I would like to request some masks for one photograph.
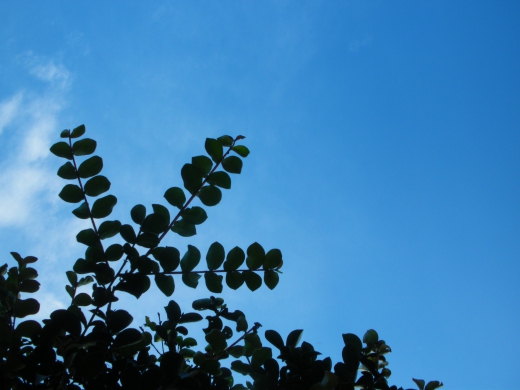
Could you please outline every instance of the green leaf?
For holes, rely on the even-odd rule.
[[[121,226],[120,230],[120,234],[125,241],[129,243],[134,244],[136,240],[136,234],[132,226],[127,224],[125,224]]]
[[[245,255],[244,251],[240,248],[236,247],[231,250],[228,253],[226,261],[224,263],[224,270],[228,271],[232,271],[238,269],[243,263],[245,259]]]
[[[209,291],[215,293],[221,293],[223,289],[222,283],[223,277],[222,275],[217,275],[216,273],[212,272],[208,272],[204,274],[206,285]]]
[[[81,178],[87,178],[92,177],[98,174],[102,170],[103,166],[103,161],[101,157],[97,156],[93,156],[86,160],[80,165],[78,169],[78,173]]]
[[[261,286],[262,282],[262,278],[257,274],[251,271],[244,271],[242,274],[244,278],[245,282],[247,286],[251,291],[255,291],[256,290]]]
[[[182,280],[185,285],[192,288],[196,288],[198,284],[198,280],[199,280],[201,276],[199,274],[193,273],[186,273],[182,274]]]
[[[91,154],[95,151],[97,144],[95,140],[88,138],[86,138],[81,140],[77,141],[72,145],[72,149],[75,156],[82,156]]]
[[[230,156],[225,158],[222,162],[222,166],[227,172],[231,173],[240,174],[242,169],[243,164],[241,159],[235,156]]]
[[[79,293],[73,300],[73,304],[77,305],[78,306],[88,306],[92,304],[92,299],[88,294],[84,293]]]
[[[143,204],[138,204],[132,208],[130,213],[132,218],[133,222],[139,225],[141,225],[143,222],[146,216],[146,208]]]
[[[14,316],[18,318],[23,318],[29,315],[33,315],[38,313],[40,308],[40,304],[37,300],[32,298],[24,299],[18,299],[17,302],[14,313]]]
[[[214,206],[218,204],[221,200],[222,198],[222,194],[219,188],[209,185],[211,186],[205,186],[199,191],[197,195],[203,204],[207,206]]]
[[[84,198],[83,193],[79,187],[79,186],[72,184],[68,184],[63,187],[63,188],[59,194],[59,197],[63,200],[70,203],[77,203],[83,200]]]
[[[189,272],[193,270],[198,264],[200,260],[201,256],[200,251],[195,247],[191,245],[188,245],[188,249],[186,253],[184,255],[180,262],[181,268],[183,272]]]
[[[267,347],[261,347],[254,352],[251,361],[251,366],[256,369],[257,368],[261,367],[267,360],[272,358],[272,352],[271,348]]]
[[[71,162],[68,161],[60,167],[57,172],[57,175],[61,178],[68,180],[78,179],[77,178],[77,174],[75,169]]]
[[[176,187],[172,187],[165,192],[164,197],[168,202],[169,203],[174,206],[180,208],[182,208],[185,202],[186,202],[186,198],[184,192],[181,188]]]
[[[228,135],[224,135],[216,139],[220,142],[220,144],[223,146],[227,147],[232,145],[233,143],[233,138],[230,136]]]
[[[205,373],[207,373],[211,375],[219,375],[220,371],[220,362],[216,360],[210,359],[205,359],[200,365],[200,370]]]
[[[264,263],[265,255],[265,251],[261,245],[256,242],[248,247],[247,251],[247,255],[246,264],[249,269],[257,269],[261,267]]]
[[[220,330],[216,329],[212,329],[209,333],[206,334],[205,338],[206,340],[210,345],[214,353],[218,354],[218,353],[223,351],[227,346],[227,342],[225,336]]]
[[[188,313],[182,314],[178,322],[181,324],[188,323],[197,322],[202,320],[203,318],[200,314],[192,312],[190,313]]]
[[[196,193],[202,185],[203,177],[202,172],[195,166],[191,164],[185,164],[181,170],[181,174],[184,183],[184,187],[192,194]]]
[[[63,130],[60,134],[60,138],[68,138],[70,135],[70,130],[67,129]]]
[[[217,162],[222,158],[223,154],[223,148],[221,143],[215,139],[209,138],[207,138],[205,142],[205,147],[206,151],[210,157],[211,157],[214,162]]]
[[[158,288],[168,297],[172,295],[175,289],[174,278],[170,275],[166,275],[160,274],[155,276],[155,281],[157,285]]]
[[[93,218],[98,218],[96,219],[104,218],[111,214],[113,209],[117,202],[117,198],[111,194],[106,196],[98,199],[94,202],[92,209],[92,214]]]
[[[81,231],[77,234],[76,239],[78,242],[88,246],[96,246],[98,243],[98,237],[92,228],[88,228],[90,229],[85,229]]]
[[[246,318],[243,316],[242,316],[238,318],[237,323],[236,331],[239,332],[241,331],[246,332],[248,328],[248,324]]]
[[[137,246],[138,245],[147,248],[154,248],[158,246],[160,242],[159,237],[156,235],[152,233],[146,232],[142,232],[137,238],[135,242]]]
[[[120,332],[116,337],[113,344],[113,348],[115,349],[136,344],[142,340],[142,333],[136,329],[132,328],[128,328]]]
[[[240,145],[232,147],[232,150],[242,157],[244,157],[244,158],[248,156],[250,152],[248,148],[247,147],[242,145]]]
[[[280,334],[274,330],[267,330],[265,333],[265,337],[267,341],[268,341],[280,350],[284,349],[284,343],[282,338]]]
[[[199,168],[204,175],[208,175],[211,170],[213,166],[212,162],[208,157],[204,156],[195,156],[197,157],[192,157],[192,164]]]
[[[172,227],[171,230],[172,231],[178,234],[183,237],[190,237],[194,235],[196,235],[196,229],[195,225],[184,220],[177,220]]]
[[[228,353],[235,358],[239,358],[243,356],[245,351],[245,347],[240,345],[235,345],[237,346],[232,347],[227,350]]]
[[[235,290],[242,286],[244,282],[244,278],[242,274],[238,271],[230,271],[226,273],[226,283],[230,288]]]
[[[94,177],[93,177],[87,181],[84,187],[85,192],[88,196],[95,197],[109,190],[111,186],[110,182],[105,176],[99,175]]]
[[[117,220],[113,221],[105,221],[99,226],[98,231],[101,240],[106,239],[114,236],[118,234],[120,230],[121,226],[121,222]]]
[[[114,311],[109,311],[107,317],[107,322],[108,328],[111,332],[116,333],[120,332],[131,324],[134,318],[125,310],[116,310]]]
[[[200,299],[193,301],[192,305],[193,309],[198,310],[204,310],[213,309],[214,305],[214,303],[212,299],[208,298],[202,298],[204,299]]]
[[[282,262],[282,254],[280,250],[278,249],[272,249],[265,254],[265,259],[263,264],[263,268],[268,269],[273,269],[278,267]]]
[[[365,334],[363,337],[363,342],[367,344],[370,344],[375,343],[379,340],[378,335],[378,334],[375,330],[371,329],[369,329]]]
[[[197,225],[201,224],[206,221],[207,217],[207,214],[203,208],[196,206],[194,206],[196,207],[188,208],[181,213],[182,217],[185,221],[195,225]]]
[[[73,155],[70,147],[66,142],[60,141],[51,146],[50,151],[55,155],[59,157],[69,159],[67,160],[72,160]]]
[[[153,253],[154,257],[158,260],[161,266],[165,272],[171,272],[175,270],[179,266],[180,262],[180,253],[176,248],[167,246],[163,248],[156,248]]]
[[[208,250],[206,258],[207,264],[209,270],[213,270],[217,269],[221,266],[224,261],[225,257],[225,251],[223,246],[219,242],[214,242]]]
[[[231,362],[231,369],[234,371],[239,373],[243,375],[249,375],[253,373],[253,371],[251,367],[247,364],[239,360],[238,360]]]
[[[145,275],[139,274],[134,274],[125,276],[124,280],[117,285],[115,289],[123,291],[135,296],[138,299],[142,294],[148,290],[150,286],[150,282],[149,278]]]
[[[286,341],[286,346],[289,347],[296,348],[300,341],[303,333],[303,329],[297,329],[299,330],[294,330],[288,334]]]
[[[264,271],[264,282],[267,287],[272,290],[276,287],[279,281],[279,276],[277,272],[271,270],[268,270]]]
[[[359,353],[361,353],[362,347],[362,342],[357,335],[351,333],[347,333],[342,335],[344,342],[345,346],[349,344],[354,346],[358,352]]]
[[[38,291],[40,286],[40,283],[35,280],[26,280],[20,283],[20,292],[29,293],[34,293]]]
[[[431,381],[426,385],[425,390],[433,390],[437,389],[441,387],[443,387],[443,383],[438,381]]]
[[[171,219],[169,211],[166,207],[160,204],[152,204],[152,208],[153,208],[155,214],[158,214],[163,216],[166,220],[169,225]]]
[[[225,172],[223,171],[212,172],[208,177],[207,182],[212,185],[213,185],[226,189],[230,189],[231,187],[231,179],[229,175]]]
[[[413,379],[412,377],[412,379],[416,384],[419,388],[420,390],[424,390],[425,382],[424,380],[418,379]]]
[[[90,218],[90,215],[87,206],[85,202],[83,202],[80,206],[72,211],[72,212],[77,218],[82,219],[86,219]]]
[[[87,285],[93,282],[94,280],[91,276],[88,276],[81,278],[78,283],[77,287],[81,287],[82,286]]]
[[[164,308],[167,314],[168,320],[172,323],[178,323],[179,320],[181,316],[181,310],[179,306],[174,300],[170,300],[167,306],[165,307]]]
[[[163,214],[153,213],[147,216],[142,223],[141,227],[143,232],[150,232],[155,234],[159,234],[164,232],[168,228],[169,222]]]
[[[72,133],[70,135],[71,138],[77,138],[81,136],[85,133],[86,129],[84,124],[81,125],[73,129]]]

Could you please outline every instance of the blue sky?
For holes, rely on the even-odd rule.
[[[169,237],[169,243],[183,249],[195,243],[204,253],[213,241],[220,241],[227,250],[257,241],[267,248],[280,248],[284,255],[284,273],[276,290],[223,292],[231,307],[244,310],[250,319],[285,334],[296,327],[305,329],[304,338],[336,362],[340,357],[343,332],[362,334],[372,327],[394,348],[390,359],[391,383],[412,388],[411,378],[440,379],[451,389],[512,389],[517,387],[515,345],[519,343],[520,254],[520,3],[509,1],[464,1],[224,2],[120,1],[87,3],[56,1],[34,2],[1,2],[0,8],[0,248],[7,262],[9,250],[38,256],[46,313],[65,304],[64,273],[82,253],[73,236],[85,226],[70,214],[72,207],[56,197],[63,184],[54,173],[61,162],[47,152],[61,130],[86,123],[88,135],[98,141],[98,148],[119,203],[113,215],[127,223],[132,205],[162,202],[162,193],[171,186],[181,185],[180,169],[192,156],[204,153],[204,138],[243,134],[251,151],[241,174],[218,206],[208,210],[209,219],[192,239]],[[142,298],[144,308],[136,309],[136,323],[160,310],[169,300],[155,290]],[[190,291],[179,283],[174,298],[188,308],[192,299],[208,296],[203,287]]]

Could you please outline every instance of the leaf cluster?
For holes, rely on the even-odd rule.
[[[201,277],[209,293],[220,294],[226,286],[234,290],[245,287],[254,292],[264,284],[271,290],[278,286],[283,260],[280,249],[266,250],[256,241],[244,250],[237,246],[227,251],[219,242],[212,242],[202,261],[201,251],[189,243],[183,252],[162,242],[170,231],[180,240],[194,236],[208,217],[205,207],[216,206],[222,199],[222,190],[231,189],[231,174],[240,174],[250,149],[238,143],[245,138],[226,136],[205,140],[205,155],[194,156],[181,170],[182,188],[174,185],[164,192],[165,204],[137,205],[130,210],[130,219],[124,222],[108,219],[119,201],[110,192],[111,182],[101,174],[104,160],[95,154],[97,141],[84,137],[85,125],[61,133],[62,140],[51,146],[51,152],[66,161],[58,169],[57,175],[68,182],[58,194],[63,201],[76,204],[71,213],[78,218],[88,220],[92,226],[77,233],[76,240],[85,247],[84,256],[76,260],[66,274],[68,282],[64,287],[70,299],[68,308],[53,311],[42,323],[29,319],[16,323],[20,319],[39,313],[39,300],[22,295],[38,293],[37,271],[31,266],[38,258],[11,253],[17,265],[0,267],[0,387],[16,389],[180,389],[254,390],[283,389],[398,389],[387,384],[391,373],[385,356],[391,349],[374,330],[368,330],[362,341],[354,334],[343,334],[342,361],[333,365],[330,358],[318,359],[320,355],[309,342],[300,342],[303,330],[292,331],[284,341],[277,331],[267,330],[263,336],[275,349],[265,345],[259,334],[260,323],[249,324],[243,311],[229,309],[220,296],[194,300],[191,310],[185,312],[173,298],[164,307],[164,314],[153,321],[147,316],[141,326],[133,325],[134,319],[126,307],[117,307],[121,294],[128,294],[138,299],[154,285],[168,298],[175,293],[175,279],[192,288],[198,288]],[[190,336],[188,324],[204,322],[204,341],[200,347],[196,338]],[[432,390],[442,386],[441,382],[414,380],[420,390]],[[247,375],[246,385],[236,383],[236,374]]]

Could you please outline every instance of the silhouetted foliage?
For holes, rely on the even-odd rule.
[[[172,299],[165,305],[163,317],[154,322],[147,316],[141,326],[131,327],[134,317],[123,307],[115,308],[120,294],[129,294],[138,299],[151,288],[152,282],[168,297],[174,294],[176,281],[196,289],[201,279],[211,294],[221,294],[225,285],[234,290],[241,288],[258,289],[263,283],[271,290],[277,286],[283,261],[280,249],[266,250],[256,241],[244,250],[236,246],[227,252],[218,241],[211,244],[205,256],[206,270],[197,270],[203,254],[191,244],[183,254],[176,247],[162,246],[163,239],[170,231],[182,237],[191,237],[208,217],[204,208],[193,204],[197,201],[208,207],[217,205],[222,197],[222,189],[231,189],[231,174],[240,174],[244,157],[249,155],[248,147],[237,144],[245,138],[225,136],[216,139],[207,138],[204,146],[208,156],[196,156],[180,170],[185,190],[178,187],[169,188],[163,195],[168,205],[153,204],[151,210],[140,204],[130,210],[131,224],[108,219],[118,199],[109,193],[111,182],[101,174],[104,162],[100,156],[87,157],[95,153],[97,142],[83,137],[86,127],[82,125],[72,131],[64,130],[61,134],[62,141],[55,143],[50,149],[53,154],[67,160],[58,170],[58,176],[69,181],[58,195],[66,202],[79,204],[72,212],[77,218],[90,220],[91,228],[80,231],[75,238],[86,247],[84,257],[77,260],[71,270],[66,271],[69,284],[64,287],[70,296],[70,307],[52,312],[42,323],[26,318],[39,312],[40,304],[37,299],[25,297],[39,291],[38,272],[32,267],[38,258],[11,252],[17,265],[10,267],[6,264],[0,268],[0,382],[3,389],[122,389],[235,390],[246,389],[267,390],[398,389],[387,384],[390,376],[386,355],[392,350],[373,330],[367,331],[362,340],[352,333],[343,334],[342,361],[333,365],[330,358],[318,359],[320,355],[309,342],[300,342],[303,330],[293,330],[285,339],[273,329],[265,331],[264,336],[274,350],[260,338],[260,323],[249,324],[244,313],[227,307],[222,298],[213,296],[194,301],[191,308],[185,311]],[[203,348],[197,348],[200,341],[190,337],[186,324],[199,322],[205,336]],[[443,385],[436,381],[427,383],[414,379],[420,390],[433,390]],[[247,376],[246,385],[237,384],[232,372]],[[119,238],[119,243],[106,244],[108,238]],[[85,292],[85,285],[91,285],[91,293]],[[203,314],[208,322],[202,326]]]

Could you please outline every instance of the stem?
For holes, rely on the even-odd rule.
[[[173,275],[194,273],[198,274],[213,273],[223,273],[232,272],[232,271],[222,270],[204,270],[200,271],[187,271],[189,272],[181,271],[162,272],[154,273],[142,273],[140,274],[150,276],[163,275]],[[256,269],[252,270],[248,269],[244,269],[240,270],[234,270],[234,271],[241,272],[247,271],[256,272],[261,271],[265,272],[266,271],[273,271],[270,269]],[[124,274],[119,277],[125,278],[126,274]]]

